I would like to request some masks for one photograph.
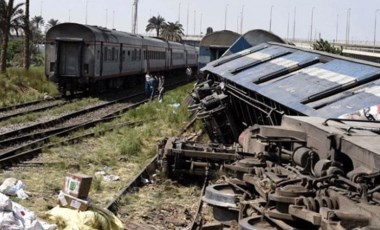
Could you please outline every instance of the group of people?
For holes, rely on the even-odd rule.
[[[147,72],[145,76],[145,92],[150,98],[150,100],[153,100],[156,94],[158,94],[158,98],[159,102],[162,102],[163,99],[164,87],[165,78],[164,77],[161,73],[157,73],[157,75],[152,74],[148,72]]]
[[[158,98],[159,102],[162,102],[163,98],[164,88],[165,79],[162,73],[152,74],[154,73],[147,72],[145,76],[145,94],[149,96],[151,101],[153,100],[156,94],[158,94]],[[188,66],[186,69],[187,80],[189,81],[191,79],[192,75],[192,69]]]

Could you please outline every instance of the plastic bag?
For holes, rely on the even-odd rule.
[[[24,191],[25,186],[21,180],[18,180],[14,178],[6,178],[0,187],[0,192],[10,196],[16,196],[21,199],[26,199],[30,197]]]

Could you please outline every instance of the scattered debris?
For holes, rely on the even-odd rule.
[[[105,166],[102,171],[99,171],[95,173],[95,176],[102,176],[104,180],[109,181],[119,181],[120,179],[120,177],[116,175],[112,175],[108,173],[109,169],[107,166]]]
[[[9,197],[1,193],[0,194],[0,229],[23,230],[25,229],[30,230],[53,230],[57,229],[57,225],[53,224],[48,224],[44,222],[37,219],[34,213],[17,203],[11,201]]]
[[[8,178],[4,180],[4,181],[0,186],[0,192],[6,195],[12,196],[16,196],[21,199],[25,199],[29,198],[29,197],[24,190],[24,186],[25,187],[22,181],[15,178]]]
[[[59,229],[69,230],[74,229],[98,229],[119,230],[123,230],[124,228],[123,224],[114,214],[107,210],[93,206],[92,205],[91,210],[83,211],[79,211],[67,208],[63,208],[57,206],[47,212],[48,218],[58,224]]]

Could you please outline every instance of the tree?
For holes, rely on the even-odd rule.
[[[0,0],[0,28],[2,35],[3,38],[1,48],[2,46],[0,58],[1,59],[0,68],[0,73],[4,73],[6,72],[6,68],[7,60],[6,62],[7,51],[9,39],[9,35],[11,27],[11,24],[13,20],[18,20],[19,15],[20,11],[19,10],[23,3],[21,3],[14,5],[14,0],[10,0],[7,2],[4,0]]]
[[[165,24],[165,19],[159,15],[156,17],[154,16],[148,20],[148,25],[146,27],[146,32],[148,32],[152,30],[156,30],[156,36],[159,37],[160,33],[160,31]]]
[[[22,28],[24,23],[24,19],[23,10],[19,8],[14,12],[12,17],[11,19],[10,26],[10,30],[15,32],[16,33],[16,37],[19,37],[19,32]]]
[[[31,21],[32,24],[36,26],[36,27],[39,32],[39,27],[44,25],[44,20],[42,16],[34,16]]]
[[[316,42],[312,44],[312,48],[315,50],[323,51],[325,52],[342,55],[343,51],[342,47],[336,47],[332,45],[327,41],[322,39],[320,39],[316,41]]]
[[[29,9],[30,3],[29,5],[29,0],[26,0],[25,8],[24,27],[24,35],[25,33],[24,40],[24,67],[25,69],[29,69],[30,65],[30,26],[29,17],[30,17],[29,13]]]
[[[46,29],[50,29],[50,28],[59,24],[59,20],[53,19],[54,18],[50,19],[47,23],[46,27],[48,28]]]
[[[167,40],[172,41],[181,41],[184,34],[184,30],[182,24],[181,24],[178,22],[173,23],[171,22],[167,22],[169,23],[165,23],[165,24],[162,28],[161,33],[161,37],[162,37]]]

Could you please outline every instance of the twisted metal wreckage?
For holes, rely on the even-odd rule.
[[[367,108],[380,103],[380,66],[375,64],[275,43],[264,43],[249,49],[222,58],[210,63],[203,69],[204,79],[197,85],[192,93],[194,103],[188,107],[203,123],[212,144],[196,143],[173,137],[161,143],[161,159],[164,170],[169,175],[187,172],[202,174],[216,172],[222,169],[226,174],[224,181],[207,187],[203,200],[212,207],[214,219],[226,226],[250,229],[380,229],[380,123],[375,120],[376,114],[370,114]]]

